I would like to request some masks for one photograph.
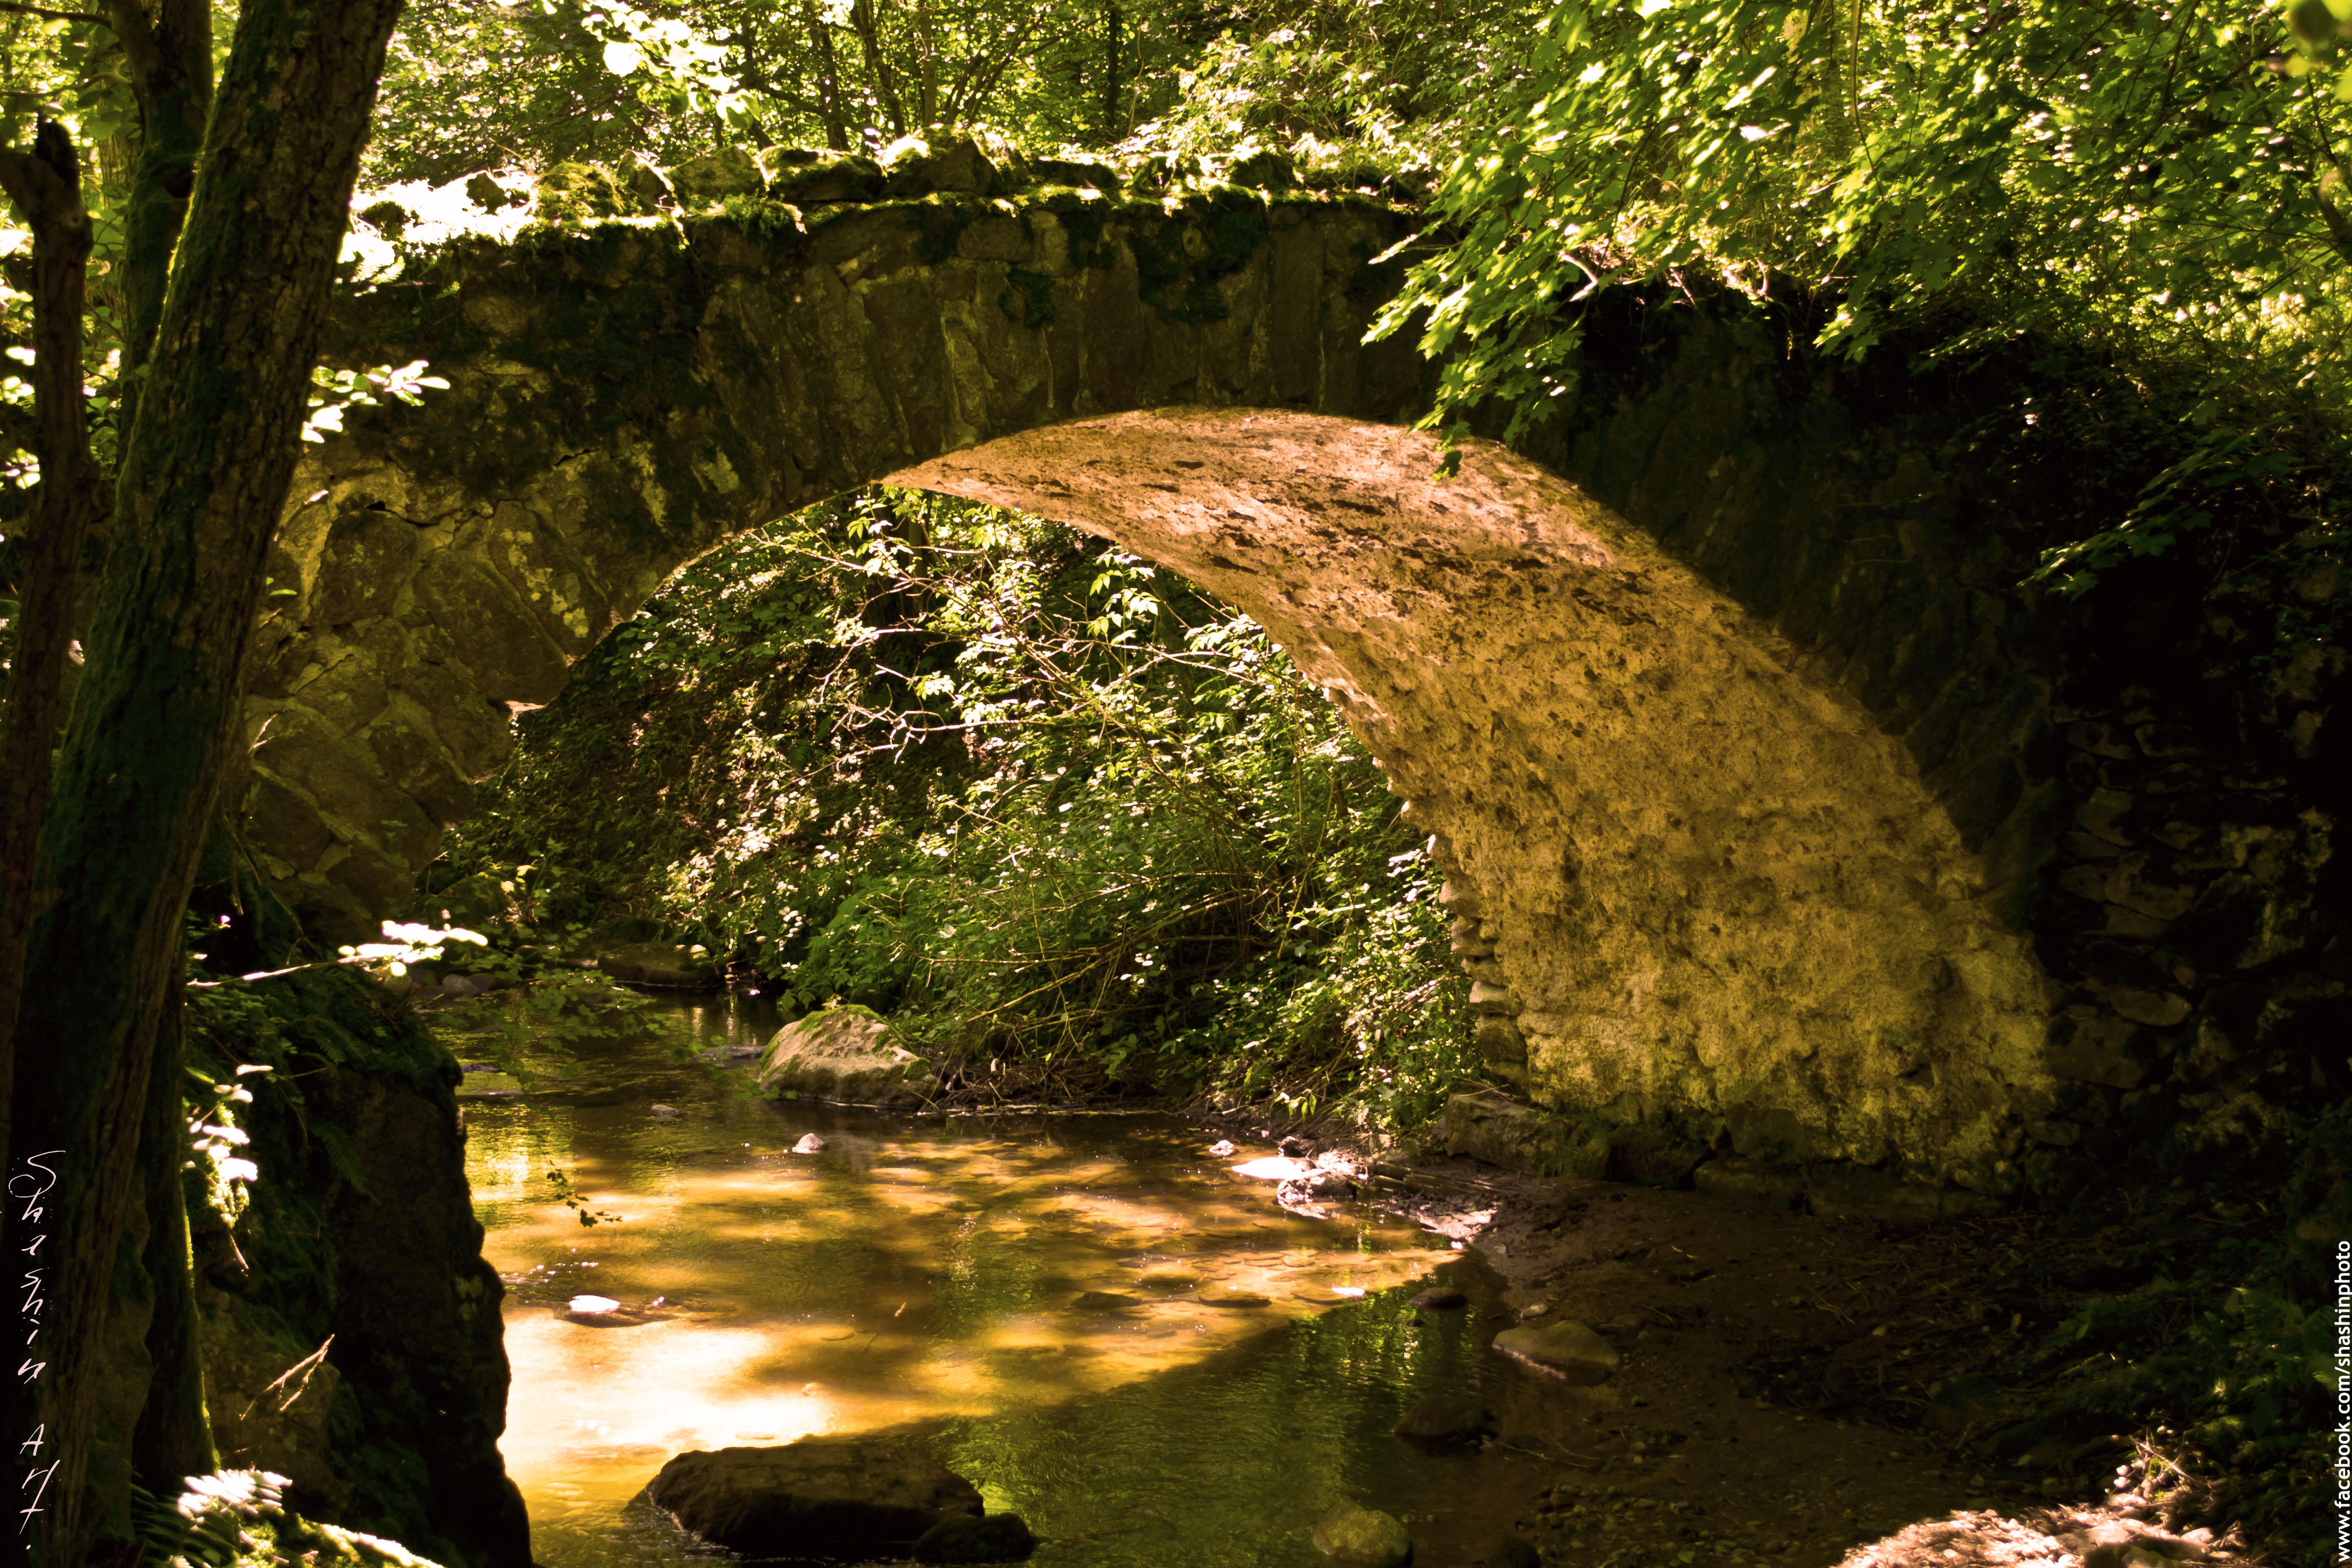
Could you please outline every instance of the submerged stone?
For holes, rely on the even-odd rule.
[[[1265,1296],[1243,1291],[1209,1291],[1201,1294],[1194,1299],[1199,1304],[1210,1307],[1230,1309],[1250,1309],[1264,1308],[1271,1305],[1270,1299]]]
[[[1122,1310],[1142,1306],[1143,1302],[1136,1297],[1113,1292],[1089,1290],[1081,1294],[1071,1303],[1073,1310],[1082,1311]]]
[[[1430,1443],[1472,1443],[1493,1430],[1493,1416],[1475,1399],[1459,1394],[1432,1394],[1418,1400],[1390,1429],[1396,1436]]]
[[[1396,1568],[1412,1561],[1412,1542],[1404,1526],[1393,1516],[1343,1499],[1328,1510],[1312,1534],[1316,1546],[1336,1562],[1349,1568]]]
[[[960,1517],[942,1520],[916,1542],[912,1554],[915,1562],[926,1563],[970,1563],[1024,1561],[1034,1553],[1038,1541],[1018,1514],[999,1514],[980,1518]]]
[[[811,1556],[854,1561],[877,1557],[904,1557],[938,1524],[953,1518],[978,1519],[983,1511],[982,1496],[971,1483],[908,1446],[877,1439],[813,1437],[776,1447],[735,1447],[680,1454],[667,1463],[646,1489],[646,1496],[692,1534],[748,1557]]]

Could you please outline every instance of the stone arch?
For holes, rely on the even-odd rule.
[[[1589,490],[1489,445],[1439,484],[1430,440],[1402,428],[1425,402],[1428,371],[1405,346],[1360,342],[1389,283],[1373,258],[1406,234],[1412,215],[1367,200],[1228,191],[1120,204],[1063,191],[1013,203],[954,196],[845,206],[756,226],[738,217],[651,218],[453,245],[407,278],[349,301],[331,338],[346,363],[422,356],[453,384],[417,410],[359,418],[305,462],[282,524],[251,690],[257,734],[245,837],[279,893],[341,941],[373,929],[510,746],[510,710],[553,700],[570,664],[693,554],[786,510],[880,478],[1016,505],[1094,530],[1184,572],[1263,618],[1353,720],[1460,873],[1450,891],[1493,1065],[1549,1105],[1614,1122],[1669,1123],[1704,1144],[1781,1160],[1849,1160],[2000,1189],[2022,1122],[2054,1099],[2042,972],[2013,916],[2014,868],[1984,858],[2030,812],[2006,785],[1957,815],[1953,789],[1843,677],[1736,597],[1664,545],[1659,500],[1702,508],[1726,471],[1676,452],[1739,386],[1745,339],[1707,348],[1707,377],[1667,407],[1619,511],[1601,503],[1628,444],[1554,455]],[[1843,590],[1834,572],[1822,590],[1776,579],[1780,622],[1819,613]],[[1952,698],[1947,709],[2013,716],[2015,682]],[[1871,610],[1864,655],[1889,635]],[[1987,757],[2016,773],[2007,738]]]
[[[2021,1102],[2047,1097],[2046,1001],[2032,946],[1998,915],[1982,856],[1968,846],[1906,751],[1856,701],[1807,669],[1802,652],[1621,517],[1533,462],[1475,442],[1453,480],[1435,479],[1436,441],[1394,426],[1278,411],[1177,409],[1064,423],[903,469],[892,480],[1034,512],[1086,529],[1189,576],[1260,619],[1341,709],[1453,863],[1461,931],[1486,1006],[1490,1062],[1549,1105],[1634,1121],[1710,1127],[1759,1152],[1881,1164],[1896,1155],[1917,1175],[1989,1178]]]

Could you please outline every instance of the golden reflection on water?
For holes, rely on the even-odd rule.
[[[643,1043],[598,1051],[581,1077],[514,1099],[515,1081],[484,1072],[468,1075],[468,1160],[488,1256],[509,1282],[505,1341],[514,1376],[502,1452],[531,1510],[540,1560],[558,1567],[668,1556],[639,1521],[635,1545],[615,1544],[623,1507],[678,1451],[1049,1409],[1192,1367],[1422,1274],[1453,1255],[1425,1233],[1359,1215],[1318,1222],[1275,1207],[1272,1184],[1234,1176],[1198,1131],[1159,1118],[889,1119],[743,1098],[740,1067],[680,1066]],[[691,1010],[675,1019],[698,1043],[739,1041],[757,1032],[739,1013]],[[974,1476],[994,1506],[1038,1506],[1036,1486],[1003,1474]],[[623,1217],[584,1229],[545,1177],[562,1169],[585,1205]],[[565,1310],[582,1293],[617,1299],[627,1321],[614,1327]],[[829,1140],[814,1156],[789,1152],[811,1130]],[[1089,1291],[1129,1300],[1081,1306]]]

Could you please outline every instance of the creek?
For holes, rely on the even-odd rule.
[[[1231,1158],[1206,1153],[1214,1135],[1162,1114],[896,1117],[756,1098],[742,1051],[763,1042],[779,1020],[758,998],[661,1000],[642,1037],[581,1047],[561,1080],[469,1069],[463,1092],[471,1180],[488,1256],[507,1281],[506,1343],[514,1373],[502,1451],[532,1516],[534,1556],[548,1568],[710,1562],[637,1494],[668,1457],[689,1448],[787,1443],[805,1434],[910,1430],[1000,1510],[1018,1510],[1045,1541],[1034,1561],[1049,1568],[1286,1568],[1325,1563],[1309,1535],[1322,1511],[1344,1495],[1405,1517],[1429,1564],[1475,1562],[1507,1527],[1521,1480],[1500,1456],[1426,1454],[1388,1433],[1400,1413],[1425,1392],[1469,1392],[1502,1404],[1525,1401],[1527,1375],[1487,1352],[1496,1280],[1442,1237],[1352,1204],[1320,1220],[1284,1213],[1268,1184],[1234,1175]],[[1434,1279],[1473,1293],[1470,1310],[1415,1311],[1407,1299]],[[583,1228],[547,1176],[563,1171],[582,1205],[620,1217]],[[620,1313],[569,1310],[581,1295],[620,1302]],[[808,1132],[826,1140],[820,1153],[792,1152]],[[1135,1304],[1079,1302],[1090,1291]]]

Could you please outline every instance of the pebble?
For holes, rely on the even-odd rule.
[[[1211,1158],[1227,1158],[1236,1152],[1236,1146],[1228,1140],[1221,1140],[1209,1147],[1206,1152]]]
[[[665,1104],[656,1104],[651,1107],[651,1114],[658,1119],[669,1120],[680,1117],[682,1113],[677,1107]]]
[[[793,1147],[791,1152],[795,1154],[813,1154],[822,1152],[827,1146],[826,1140],[815,1133],[812,1132],[803,1135]]]

